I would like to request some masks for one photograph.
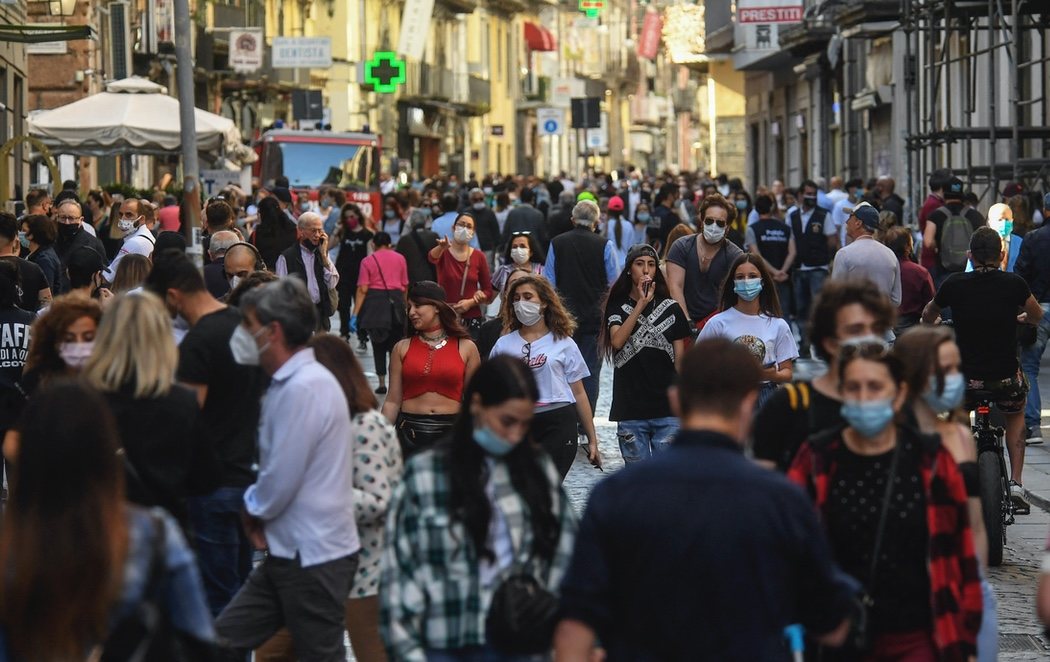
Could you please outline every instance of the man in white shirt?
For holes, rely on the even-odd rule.
[[[829,208],[833,208],[839,201],[847,199],[850,195],[843,189],[844,183],[842,177],[834,176],[830,180],[830,189],[826,195],[827,200],[829,203]]]
[[[287,277],[251,291],[242,299],[243,322],[230,343],[237,362],[255,362],[273,379],[263,401],[259,432],[259,471],[257,481],[244,492],[245,528],[255,546],[270,552],[214,623],[220,644],[232,653],[245,654],[265,642],[283,626],[289,629],[298,659],[327,662],[344,661],[344,606],[358,562],[359,540],[354,518],[352,469],[353,437],[346,397],[336,378],[315,359],[313,349],[305,347],[316,326],[316,310],[301,280]]]
[[[152,232],[155,216],[152,204],[144,200],[132,198],[124,201],[121,205],[121,211],[118,223],[118,228],[123,234],[124,242],[103,276],[109,283],[113,283],[119,263],[126,254],[136,254],[150,257],[154,250],[155,238]]]
[[[330,330],[330,318],[335,311],[330,293],[337,287],[340,276],[328,256],[328,236],[323,229],[323,220],[317,212],[303,212],[297,222],[297,231],[299,242],[286,250],[278,257],[275,267],[276,275],[281,276],[293,275],[303,281],[306,285],[310,299],[316,307],[319,315],[319,329],[326,331]]]

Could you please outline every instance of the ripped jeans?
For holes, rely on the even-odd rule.
[[[623,459],[626,464],[643,460],[666,449],[674,436],[679,431],[679,420],[674,417],[652,419],[621,421],[617,423],[617,437]]]

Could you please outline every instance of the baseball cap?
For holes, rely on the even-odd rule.
[[[624,204],[622,199],[618,196],[614,196],[609,199],[607,209],[610,211],[624,211]]]
[[[867,228],[873,230],[878,229],[879,223],[879,212],[873,206],[866,202],[862,202],[853,208],[851,215],[856,217]]]
[[[584,191],[577,195],[577,202],[588,200],[593,202],[597,202],[597,200],[593,193],[589,191]]]
[[[629,265],[636,259],[640,257],[647,256],[659,261],[658,255],[655,249],[651,246],[647,244],[636,244],[631,246],[625,259],[625,264]]]
[[[1009,198],[1023,193],[1023,185],[1018,182],[1010,182],[1003,188],[1003,197]]]
[[[944,188],[944,199],[954,199],[961,200],[963,197],[963,182],[958,177],[952,177],[948,182]]]

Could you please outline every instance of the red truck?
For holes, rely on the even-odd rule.
[[[344,189],[348,201],[357,204],[364,214],[374,219],[378,211],[382,209],[379,188],[380,156],[380,139],[377,134],[363,133],[274,129],[264,133],[255,146],[260,158],[254,164],[254,174],[262,186],[272,186],[278,176],[288,177],[290,189],[300,193],[308,191],[311,199],[317,200],[319,187],[330,186]]]

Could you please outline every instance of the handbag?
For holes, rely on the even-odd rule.
[[[550,650],[557,621],[559,604],[556,596],[541,585],[532,575],[523,572],[511,575],[496,588],[486,619],[486,642],[501,653],[519,655],[543,654]]]
[[[165,557],[165,524],[159,516],[150,514],[153,531],[148,580],[141,600],[129,614],[119,621],[109,635],[102,648],[98,662],[209,662],[217,659],[217,649],[212,643],[202,641],[173,627],[170,616],[160,604],[166,570]]]
[[[406,317],[405,305],[400,301],[396,302],[390,298],[390,290],[387,284],[379,262],[375,255],[372,256],[376,263],[376,267],[386,292],[387,299],[390,306],[391,320],[390,331],[391,335],[387,337],[398,341],[403,338],[405,333]]]
[[[880,552],[893,490],[902,443],[898,442],[892,456],[875,539],[867,580],[863,585],[862,590],[854,598],[851,628],[845,644],[841,650],[844,659],[858,659],[871,648],[872,640],[868,615],[875,604],[870,592],[876,578],[878,557]]]

